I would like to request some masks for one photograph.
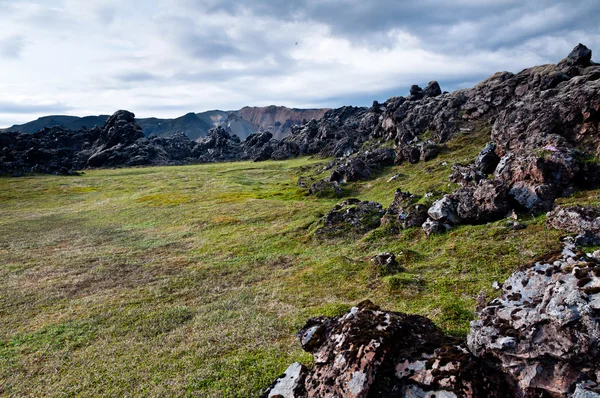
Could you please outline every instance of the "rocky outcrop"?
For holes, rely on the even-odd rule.
[[[197,146],[193,149],[197,157],[204,162],[227,161],[237,160],[241,156],[242,150],[239,137],[237,135],[231,134],[223,127],[216,127],[218,128],[211,129],[205,138],[199,141]]]
[[[562,252],[552,254],[520,269],[503,284],[501,296],[491,302],[481,312],[478,320],[472,323],[468,341],[469,348],[475,355],[494,365],[496,369],[509,375],[515,382],[516,396],[550,396],[554,397],[577,396],[586,390],[598,392],[600,377],[600,267],[598,260],[577,250],[574,244],[567,241]],[[590,396],[597,396],[590,392]]]
[[[394,200],[387,210],[382,220],[382,223],[390,228],[394,232],[401,230],[420,226],[426,221],[427,217],[428,205],[424,203],[417,203],[421,198],[408,192],[402,192],[400,189],[395,192]]]
[[[371,259],[371,263],[377,272],[381,275],[391,275],[396,273],[406,271],[398,262],[395,255],[393,253],[385,252],[372,257]]]
[[[354,398],[379,397],[504,397],[511,395],[502,378],[490,373],[485,363],[469,353],[465,346],[455,339],[446,336],[429,320],[420,316],[383,311],[368,301],[360,304],[344,316],[334,318],[320,317],[310,319],[298,334],[303,349],[314,356],[314,367],[308,369],[299,364],[294,364],[264,393],[263,397],[307,398],[318,397],[350,397]]]
[[[472,224],[488,222],[498,220],[508,215],[512,208],[510,204],[509,193],[507,186],[501,181],[482,179],[474,186],[466,186],[446,195],[432,204],[427,213],[430,219],[423,226],[428,235],[449,229],[453,226],[468,223]]]
[[[580,245],[600,245],[600,210],[596,207],[573,206],[564,208],[559,206],[547,215],[547,225],[548,227],[564,231],[575,235],[575,242]]]
[[[319,222],[318,228],[315,233],[319,235],[333,236],[347,234],[362,234],[379,227],[381,223],[381,218],[385,212],[380,204],[375,202],[363,201],[356,199],[349,199],[337,205],[326,215]]]

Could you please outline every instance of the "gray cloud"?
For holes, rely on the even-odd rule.
[[[373,45],[389,45],[384,34],[393,29],[402,29],[421,39],[424,48],[440,51],[455,51],[461,48],[465,51],[486,49],[490,50],[522,44],[526,40],[562,30],[577,29],[583,31],[599,32],[600,8],[595,0],[538,0],[534,2],[524,2],[520,0],[460,0],[451,2],[443,0],[422,0],[417,2],[393,0],[368,1],[360,0],[290,0],[283,2],[276,0],[258,0],[242,5],[237,1],[191,0],[184,2],[199,9],[238,15],[249,13],[262,17],[269,16],[285,20],[309,20],[324,24],[330,27],[334,35]]]
[[[126,83],[130,83],[149,82],[161,80],[163,79],[161,77],[148,72],[140,71],[134,72],[124,72],[116,75],[115,78],[120,81]]]
[[[7,58],[19,58],[21,55],[21,53],[25,47],[25,38],[21,35],[14,35],[1,39],[0,40],[0,57]]]

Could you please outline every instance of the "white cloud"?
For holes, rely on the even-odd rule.
[[[376,4],[360,2],[360,13],[349,11],[329,20],[326,13],[316,14],[327,3],[295,0],[278,10],[278,3],[266,0],[248,4],[242,8],[223,1],[159,0],[141,1],[88,0],[0,1],[0,24],[4,27],[0,41],[0,54],[14,54],[11,59],[0,64],[0,126],[28,121],[54,110],[78,115],[110,113],[118,109],[129,109],[139,116],[175,117],[187,112],[218,108],[236,109],[246,105],[338,106],[360,97],[360,106],[391,92],[401,96],[412,83],[424,84],[433,79],[440,81],[444,89],[453,89],[501,70],[516,71],[535,64],[558,61],[580,40],[594,49],[600,48],[600,29],[573,22],[589,11],[589,0],[571,8],[562,4],[522,9],[517,1],[504,1],[505,13],[485,13],[486,7],[499,8],[497,1],[487,4],[466,0],[456,3],[470,14],[453,20],[447,16],[420,14],[439,3],[430,0],[422,7],[390,8],[396,19],[387,16]],[[360,21],[361,37],[351,30],[352,22],[362,14],[374,21]],[[2,104],[32,105],[17,112]],[[56,106],[48,108],[34,107],[48,104]],[[341,0],[330,0],[331,5]]]

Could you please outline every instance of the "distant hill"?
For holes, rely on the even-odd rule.
[[[281,106],[272,106],[263,107],[244,107],[236,113],[243,119],[249,122],[253,125],[258,126],[261,131],[268,131],[272,132],[275,138],[281,138],[289,133],[292,126],[299,124],[304,120],[316,119],[320,119],[328,109],[293,109]]]
[[[71,116],[54,115],[37,118],[39,119],[20,125],[15,125],[5,130],[32,134],[46,127],[60,126],[72,130],[78,130],[82,128],[91,128],[95,126],[103,126],[110,115],[90,116],[83,117]]]
[[[144,118],[136,119],[146,136],[155,135],[161,137],[171,136],[177,133],[184,132],[191,140],[196,140],[206,136],[209,129],[219,126],[224,126],[243,140],[250,134],[260,131],[271,131],[275,138],[281,138],[289,134],[292,126],[299,124],[305,119],[320,119],[328,109],[294,109],[281,106],[268,106],[266,107],[245,107],[237,111],[230,111],[214,110],[198,113],[190,113],[174,119]],[[91,128],[104,125],[109,115],[79,117],[73,116],[51,115],[24,124],[12,126],[5,130],[32,134],[46,127],[60,126],[72,130],[78,130],[82,128]]]
[[[161,137],[173,136],[175,133],[184,132],[190,139],[194,140],[206,136],[207,131],[216,126],[200,118],[194,113],[189,113],[176,119],[159,119],[155,118],[139,119],[135,119],[142,128],[146,136],[153,135]]]

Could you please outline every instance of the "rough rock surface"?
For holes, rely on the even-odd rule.
[[[343,191],[337,182],[333,182],[322,180],[312,183],[308,189],[308,193],[317,197],[322,198],[338,198],[343,195]]]
[[[579,383],[586,382],[588,391],[597,388],[600,378],[600,263],[595,259],[577,250],[576,246],[567,239],[562,252],[551,254],[532,264],[523,267],[504,283],[501,297],[492,301],[481,312],[477,321],[472,322],[468,342],[471,352],[510,375],[516,383],[516,396],[525,396],[571,396],[577,388],[583,395],[584,386]]]
[[[420,197],[409,192],[402,192],[399,188],[395,193],[394,200],[387,210],[382,220],[383,223],[389,226],[392,230],[396,231],[413,227],[421,226],[427,220],[427,211],[429,206],[426,204],[417,203],[420,199]]]
[[[404,269],[398,262],[395,255],[393,253],[385,252],[386,253],[381,253],[371,258],[371,262],[377,271],[382,275],[389,275],[400,272],[404,271]]]
[[[380,226],[381,222],[381,218],[385,212],[380,204],[375,202],[361,201],[357,199],[349,199],[337,205],[319,222],[320,226],[316,231],[316,235],[336,235],[348,233],[365,233]]]
[[[265,392],[264,397],[274,397],[283,392],[282,397],[347,397],[351,398],[386,397],[505,397],[510,395],[501,377],[490,375],[484,362],[472,356],[460,342],[441,333],[429,319],[419,316],[383,311],[368,301],[360,304],[345,315],[337,318],[318,317],[310,319],[298,335],[303,348],[314,355],[314,365],[312,369],[301,369],[295,364]]]
[[[564,208],[559,206],[547,215],[547,224],[549,227],[565,231],[569,233],[577,234],[575,238],[576,243],[580,245],[600,245],[600,210],[596,207],[589,207],[575,206]]]

